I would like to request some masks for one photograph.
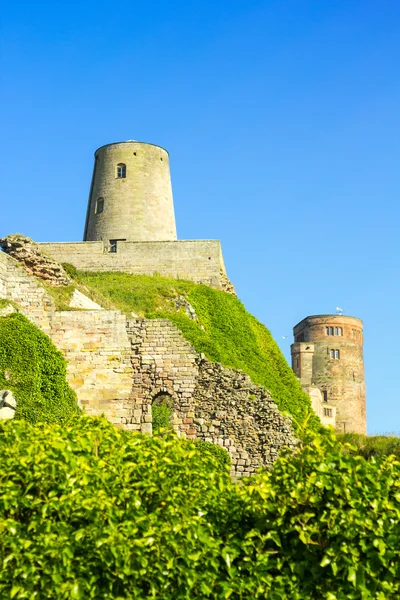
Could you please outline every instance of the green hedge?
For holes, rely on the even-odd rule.
[[[343,445],[343,451],[348,454],[364,456],[362,457],[369,459],[372,457],[381,457],[393,455],[400,459],[400,437],[387,435],[375,436],[369,436],[361,434],[351,433],[338,435],[338,439]]]
[[[66,381],[66,362],[61,354],[52,343],[49,338],[22,315],[14,313],[8,316],[0,318],[0,389],[8,389],[13,391],[17,401],[16,418],[23,418],[33,423],[40,420],[49,422],[60,423],[65,421],[78,411],[76,398]]]
[[[64,426],[41,424],[35,426],[23,421],[0,425],[0,597],[35,600],[93,599],[224,600],[264,599],[273,600],[387,600],[400,598],[400,463],[393,458],[368,462],[361,458],[343,455],[332,433],[316,438],[311,445],[281,457],[271,471],[235,485],[213,455],[177,437],[150,437],[118,430],[104,420],[80,417]]]
[[[230,466],[231,462],[230,456],[227,450],[220,446],[219,445],[201,440],[195,440],[194,443],[198,451],[203,454],[207,453],[211,453],[215,458],[222,469],[225,469],[225,467]]]
[[[133,311],[148,318],[168,318],[178,327],[199,353],[203,353],[211,360],[232,368],[239,369],[250,375],[252,381],[261,385],[270,391],[272,397],[280,409],[287,412],[293,417],[296,428],[308,418],[308,426],[310,430],[320,430],[321,424],[311,408],[310,398],[303,391],[299,382],[284,357],[268,329],[253,316],[247,312],[243,304],[234,296],[207,286],[155,276],[142,276],[119,273],[104,273],[78,272],[79,282],[105,297],[117,308],[129,314]],[[196,311],[196,320],[191,319],[182,308],[177,310],[175,300],[183,295]]]

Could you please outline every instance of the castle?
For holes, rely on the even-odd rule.
[[[95,160],[89,196],[83,242],[41,244],[58,262],[71,262],[77,269],[99,271],[120,271],[149,274],[158,273],[176,278],[189,279],[231,292],[233,288],[226,275],[220,242],[216,240],[196,241],[177,241],[168,152],[159,146],[131,140],[102,146],[95,153]],[[366,401],[362,347],[363,343],[362,323],[359,319],[337,315],[309,316],[294,327],[294,343],[291,348],[293,370],[312,401],[313,408],[325,425],[332,425],[340,432],[366,432]]]
[[[294,342],[291,347],[292,367],[304,389],[312,397],[314,409],[324,422],[334,418],[337,431],[341,433],[351,432],[366,433],[366,392],[364,376],[363,349],[363,332],[362,321],[357,318],[340,314],[308,316],[294,327]]]
[[[220,242],[216,240],[177,240],[168,153],[160,146],[131,140],[102,146],[96,151],[83,242],[41,243],[41,247],[58,261],[71,263],[78,269],[88,271],[114,271],[152,275],[156,273],[166,277],[191,280],[227,291],[234,291],[226,275]]]
[[[253,383],[246,374],[209,361],[195,350],[173,323],[166,319],[128,318],[118,310],[105,310],[79,292],[69,304],[84,311],[56,310],[53,300],[36,278],[59,278],[62,286],[66,275],[58,263],[70,263],[82,271],[111,271],[164,276],[195,281],[232,293],[234,288],[227,278],[219,240],[177,241],[168,154],[163,148],[147,143],[128,141],[103,146],[96,151],[83,242],[34,243],[14,235],[0,241],[4,252],[0,252],[0,297],[18,305],[19,309],[49,337],[66,358],[68,381],[88,414],[105,414],[110,421],[129,430],[152,433],[152,403],[165,397],[174,408],[173,425],[179,434],[192,439],[202,439],[224,446],[231,455],[233,475],[251,475],[261,466],[268,466],[276,459],[282,446],[295,446],[297,442],[290,420],[281,413],[267,390]],[[308,317],[295,327],[295,342],[292,347],[293,369],[304,389],[311,397],[313,408],[325,424],[337,424],[340,431],[365,431],[365,390],[362,353],[362,323],[356,318],[334,315]]]

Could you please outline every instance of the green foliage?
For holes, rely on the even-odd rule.
[[[400,463],[393,458],[369,461],[343,454],[332,433],[314,439],[312,443],[280,458],[270,473],[263,473],[237,486],[212,453],[175,436],[151,437],[119,430],[103,419],[80,417],[62,427],[42,423],[35,426],[23,421],[0,425],[0,561],[0,598],[48,600],[93,599],[226,600],[267,600],[394,600],[400,597]]]
[[[211,360],[232,368],[240,369],[249,374],[252,380],[268,389],[272,397],[280,409],[289,413],[297,424],[305,421],[310,414],[308,421],[310,430],[319,430],[321,421],[312,413],[310,401],[271,335],[268,329],[247,312],[242,303],[232,295],[216,290],[204,285],[158,277],[141,276],[119,273],[103,273],[79,272],[79,279],[90,288],[95,289],[110,300],[114,306],[128,313],[132,311],[148,318],[168,318],[178,327],[199,353],[203,353]],[[183,309],[177,310],[173,299],[183,294],[196,311],[197,319],[192,321]]]
[[[61,265],[64,269],[64,270],[71,279],[77,279],[78,277],[78,275],[77,270],[75,266],[69,263],[61,263]]]
[[[66,382],[66,363],[62,355],[55,347],[47,336],[38,329],[22,315],[16,313],[0,318],[0,389],[8,389],[14,392],[17,401],[16,418],[27,419],[33,423],[40,420],[52,422],[62,423],[78,410],[75,395]]]
[[[159,403],[155,400],[152,405],[152,419],[153,433],[156,434],[162,429],[171,429],[171,421],[173,410],[174,409],[164,402]]]
[[[70,303],[75,287],[74,285],[62,286],[57,286],[57,287],[44,284],[43,285],[47,293],[51,295],[54,301],[56,306],[56,310],[61,311],[70,310],[77,310],[70,307]]]
[[[379,457],[394,455],[400,460],[400,437],[386,435],[378,436],[369,436],[353,433],[345,433],[347,434],[338,435],[338,441],[344,444],[343,451],[349,454],[362,456],[367,459],[369,459],[374,456]]]
[[[198,451],[202,454],[207,453],[211,453],[215,457],[219,464],[224,470],[227,465],[229,467],[231,463],[230,457],[227,451],[222,447],[218,445],[213,443],[200,440],[195,440],[194,443]]]

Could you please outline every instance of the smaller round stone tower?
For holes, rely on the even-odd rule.
[[[315,386],[322,392],[323,400],[336,408],[336,430],[341,433],[348,432],[366,433],[366,390],[364,376],[363,347],[363,325],[360,319],[348,316],[335,314],[310,316],[304,319],[294,327],[294,342],[291,347],[292,363],[292,368],[305,389]]]
[[[102,241],[111,247],[120,240],[133,241],[169,241],[177,239],[170,173],[168,152],[156,145],[130,140],[130,141],[108,144],[95,151],[95,161],[88,205],[84,236],[84,241]]]

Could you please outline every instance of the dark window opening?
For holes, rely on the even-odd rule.
[[[126,178],[126,165],[123,163],[119,163],[117,166],[117,178]]]
[[[105,198],[101,197],[99,198],[98,198],[96,203],[95,214],[99,214],[103,212],[104,210],[104,199]]]
[[[328,393],[325,389],[323,392],[323,398],[324,402],[328,402]]]
[[[118,250],[117,246],[118,242],[123,242],[127,240],[125,239],[112,239],[114,240],[110,240],[109,251],[111,253],[116,253]]]
[[[133,155],[136,156],[138,154],[135,152],[133,152]]]
[[[332,409],[328,408],[325,408],[324,406],[324,416],[331,417],[332,417]]]

